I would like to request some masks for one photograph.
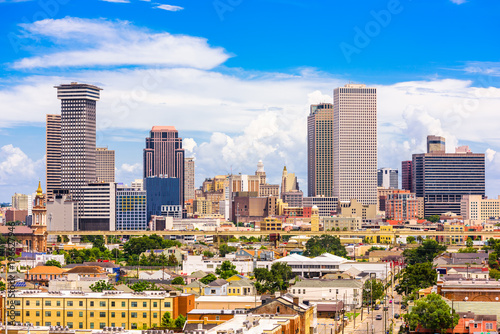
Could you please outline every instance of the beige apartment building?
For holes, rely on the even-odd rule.
[[[496,218],[500,217],[500,196],[496,199],[485,199],[480,195],[463,195],[460,204],[460,214],[464,220],[468,220],[472,223],[480,223],[485,221],[491,218]]]
[[[377,216],[376,204],[371,204],[369,205],[363,204],[354,199],[350,201],[339,201],[338,207],[339,217],[361,217],[362,221],[366,221],[371,219],[375,219]]]
[[[109,150],[106,148],[96,148],[96,175],[97,181],[104,182],[115,182],[115,150]]]

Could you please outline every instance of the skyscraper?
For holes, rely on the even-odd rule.
[[[427,136],[427,153],[440,152],[445,153],[446,147],[445,149],[445,144],[446,142],[444,137],[432,135]]]
[[[144,178],[153,176],[162,177],[170,177],[179,179],[179,202],[182,206],[184,202],[184,150],[182,147],[182,138],[178,137],[178,132],[174,126],[154,126],[150,132],[150,137],[146,138],[146,147],[144,150]]]
[[[82,200],[83,202],[83,187],[96,180],[96,103],[100,98],[100,92],[101,88],[92,85],[73,82],[70,84],[63,84],[56,86],[57,90],[57,96],[61,101],[61,188],[69,190],[73,198],[76,202],[75,211],[75,230],[78,229],[78,219],[83,212]]]
[[[327,197],[331,197],[333,193],[334,182],[333,179],[333,166],[334,162],[333,155],[333,105],[329,103],[323,103],[310,106],[310,114],[308,117],[308,196],[312,196],[323,195]]]
[[[106,148],[96,148],[96,177],[97,181],[106,182],[115,182],[115,150],[109,150]]]
[[[191,199],[195,200],[195,163],[194,158],[190,157],[186,158],[185,157],[184,176],[184,202],[185,202]]]
[[[485,196],[485,155],[470,152],[468,148],[461,147],[457,149],[455,153],[445,153],[444,149],[432,150],[428,153],[418,154],[413,154],[412,169],[412,191],[418,197],[424,197],[424,212],[426,217],[433,215],[441,215],[446,212],[450,211],[460,215],[460,205],[463,195],[478,195]]]
[[[377,183],[378,187],[398,189],[399,182],[398,171],[397,169],[387,168],[382,168],[377,170],[377,179],[378,179]]]
[[[412,162],[411,160],[409,161],[402,161],[402,189],[405,190],[410,190],[411,192],[412,182]]]
[[[368,88],[363,84],[347,84],[334,90],[333,117],[333,155],[334,195],[341,201],[347,201],[355,199],[364,204],[377,204],[377,101],[376,88]]]
[[[47,198],[51,198],[53,194],[53,190],[61,188],[61,115],[55,115],[47,114],[46,117],[46,194]]]

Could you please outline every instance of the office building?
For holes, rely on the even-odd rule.
[[[382,168],[377,170],[377,178],[378,182],[377,186],[380,187],[387,188],[398,189],[399,181],[398,169],[386,168]]]
[[[96,148],[96,177],[97,181],[104,182],[115,182],[115,150],[109,150],[106,148]]]
[[[143,179],[135,179],[131,184],[131,188],[132,188],[136,190],[142,190],[144,189],[143,185],[144,181]]]
[[[195,198],[195,163],[194,158],[190,157],[186,158],[185,157],[184,168],[184,202],[186,202],[192,199],[194,200]]]
[[[116,194],[116,230],[146,230],[148,226],[147,215],[146,195],[146,191],[122,185],[117,185]]]
[[[46,117],[46,190],[47,198],[52,197],[54,189],[58,189],[61,188],[61,115],[47,114]]]
[[[86,231],[116,231],[116,184],[112,183],[94,182],[82,187],[83,199],[80,205],[81,207],[79,222],[79,230]]]
[[[299,190],[297,179],[295,175],[295,173],[288,173],[286,166],[285,165],[282,174],[281,192],[282,194]]]
[[[15,193],[12,197],[12,208],[15,209],[20,210],[24,210],[28,211],[29,207],[30,207],[31,195],[21,194]]]
[[[412,183],[412,162],[411,160],[409,161],[402,161],[402,174],[401,172],[402,180],[402,189],[411,191]]]
[[[162,215],[162,206],[167,205],[182,205],[180,199],[179,193],[181,189],[179,186],[180,182],[179,178],[167,177],[158,177],[155,176],[151,177],[144,178],[144,187],[146,194],[147,216],[146,216],[148,223],[153,215],[158,216]]]
[[[299,190],[295,190],[297,191],[292,191],[284,193],[282,193],[282,200],[283,202],[288,204],[289,207],[303,207],[303,192]]]
[[[500,196],[496,199],[487,199],[480,195],[463,195],[461,200],[460,207],[460,214],[464,220],[468,220],[472,223],[481,223],[491,219],[499,219],[500,215]]]
[[[333,176],[334,159],[333,154],[333,105],[330,103],[323,103],[310,106],[310,114],[307,121],[308,131],[308,196],[312,197],[320,195],[330,198],[333,194],[334,183]]]
[[[177,178],[179,186],[179,197],[178,204],[183,205],[184,201],[184,164],[185,160],[184,151],[182,147],[182,138],[179,137],[178,132],[174,126],[153,126],[149,136],[146,140],[146,147],[144,150],[144,179],[155,176],[161,178]]]
[[[70,195],[69,190],[63,189],[54,189],[52,197],[47,199],[47,211],[48,231],[74,231],[74,208],[75,204]]]
[[[427,136],[427,153],[445,153],[446,149],[446,142],[444,137],[432,135]]]
[[[339,211],[338,217],[360,217],[364,223],[377,217],[377,211],[376,204],[364,204],[354,199],[349,201],[339,201],[338,208],[338,213]]]
[[[337,214],[338,202],[338,198],[334,197],[317,196],[313,197],[303,197],[303,208],[311,208],[317,206],[319,210],[319,217],[325,217],[332,216]]]
[[[388,195],[387,196],[385,207],[386,218],[391,220],[400,221],[405,221],[417,219],[419,216],[419,203],[417,198],[414,194],[407,190],[398,190]]]
[[[9,298],[16,306],[15,318],[13,321],[21,323],[29,323],[35,326],[60,326],[72,329],[103,329],[107,327],[121,327],[127,330],[146,329],[159,326],[164,313],[168,311],[173,319],[181,314],[185,316],[195,307],[194,295],[181,294],[173,292],[169,293],[164,291],[146,291],[139,293],[128,293],[121,291],[111,291],[87,293],[80,291],[54,291],[44,292],[39,290],[16,291],[15,298]]]
[[[450,211],[456,214],[460,214],[461,208],[461,200],[463,195],[476,195],[485,196],[485,155],[470,152],[467,148],[460,148],[456,151],[465,153],[446,153],[441,149],[430,152],[421,154],[413,154],[412,165],[412,191],[418,197],[424,197],[424,212],[426,217],[433,215],[441,215],[446,212]],[[433,148],[432,144],[428,144],[429,149]]]
[[[333,140],[334,162],[333,166],[334,184],[334,197],[338,197],[340,201],[347,201],[355,199],[364,204],[376,204],[377,200],[377,99],[376,88],[367,88],[362,84],[348,84],[334,90],[333,116]]]

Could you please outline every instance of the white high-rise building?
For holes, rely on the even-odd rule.
[[[378,187],[382,187],[388,189],[392,188],[393,189],[398,189],[399,183],[398,169],[386,168],[381,168],[377,170]]]
[[[190,157],[186,158],[185,157],[184,168],[184,200],[185,202],[190,200],[191,199],[195,200],[195,163],[194,158]]]
[[[377,200],[377,101],[376,88],[368,88],[363,84],[347,84],[334,90],[333,116],[334,175],[334,190],[333,195],[341,201],[347,201],[355,199],[364,204],[376,204]]]

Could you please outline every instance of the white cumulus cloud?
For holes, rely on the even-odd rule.
[[[179,11],[184,9],[183,7],[171,5],[163,4],[162,4],[155,7],[156,8],[168,11]]]

